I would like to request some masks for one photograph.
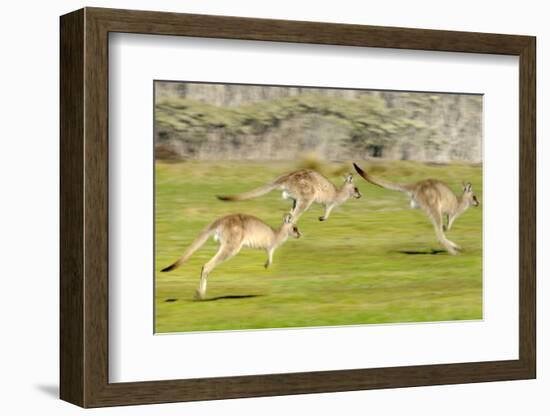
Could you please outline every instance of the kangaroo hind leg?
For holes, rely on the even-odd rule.
[[[292,205],[291,214],[296,208],[297,202],[296,198],[291,195],[287,190],[283,190],[282,194],[282,198],[286,200],[286,199],[290,199],[292,201]]]
[[[443,228],[443,221],[442,214],[434,209],[429,210],[429,215],[432,221],[437,238],[440,243],[450,254],[455,255],[457,254],[457,250],[460,247],[453,242],[447,239],[444,233]]]
[[[313,202],[313,199],[307,200],[303,199],[299,199],[296,203],[295,208],[290,212],[293,218],[293,221],[296,222],[301,215],[310,207]]]
[[[207,284],[207,279],[209,274],[215,267],[237,254],[240,250],[240,246],[231,246],[222,244],[217,253],[202,267],[199,286],[195,293],[195,299],[200,300],[204,299],[206,294]]]

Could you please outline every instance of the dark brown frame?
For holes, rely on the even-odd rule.
[[[443,31],[291,21],[92,8],[86,8],[62,16],[60,20],[61,37],[60,42],[61,85],[60,98],[61,159],[60,328],[60,395],[63,400],[85,407],[92,407],[327,392],[536,378],[535,281],[536,248],[535,85],[536,39],[528,36]],[[109,32],[116,32],[356,46],[512,55],[519,56],[520,76],[520,143],[520,180],[519,359],[515,360],[297,373],[125,383],[109,383],[108,375],[108,40]]]

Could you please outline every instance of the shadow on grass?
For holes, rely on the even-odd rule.
[[[238,299],[253,298],[262,296],[264,295],[254,294],[246,294],[242,295],[231,295],[221,296],[210,298],[204,299],[200,302],[213,301],[223,300],[232,299]]]
[[[401,250],[397,251],[398,253],[410,255],[434,255],[442,253],[446,253],[446,250],[440,250],[433,249],[429,250]]]
[[[265,295],[257,294],[244,294],[242,295],[229,295],[203,299],[199,301],[200,300],[190,300],[193,302],[199,302],[216,301],[221,300],[238,299],[242,299],[260,297]],[[169,298],[164,300],[164,302],[170,303],[171,302],[175,302],[179,300],[176,298]]]

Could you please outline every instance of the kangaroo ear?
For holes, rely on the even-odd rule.
[[[470,191],[472,190],[472,185],[469,181],[467,184],[466,182],[465,189],[465,190],[469,192]]]
[[[289,224],[287,223],[292,223],[292,215],[290,213],[286,213],[288,214],[285,214],[283,218],[284,222],[284,223]]]
[[[345,183],[351,183],[353,179],[353,175],[352,173],[348,173],[348,174],[344,176],[344,179]]]

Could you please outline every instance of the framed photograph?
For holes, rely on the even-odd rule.
[[[83,407],[93,407],[525,379],[536,378],[535,291],[535,37],[91,8],[61,16],[61,352],[60,398]]]

